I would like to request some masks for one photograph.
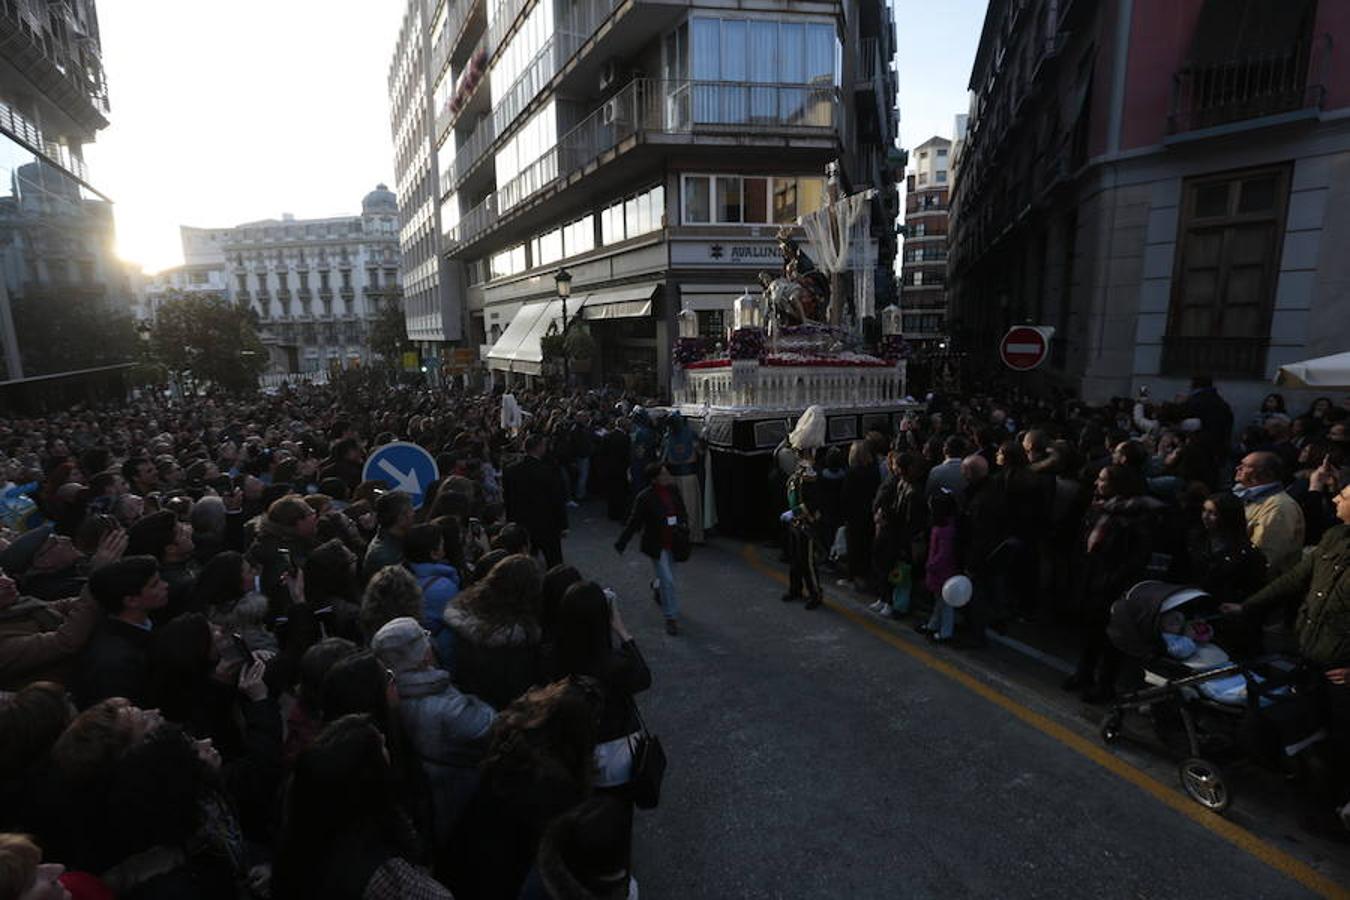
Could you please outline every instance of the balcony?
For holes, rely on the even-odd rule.
[[[307,287],[302,287],[298,289],[297,294],[298,299],[303,303],[309,303],[313,297],[311,289]]]
[[[0,0],[0,39],[6,62],[25,75],[41,93],[47,96],[80,126],[91,134],[107,126],[109,107],[107,88],[96,42],[76,33],[61,41],[49,30],[36,30],[32,23],[30,4],[19,0]],[[40,14],[43,20],[48,20],[44,9]]]
[[[509,211],[533,195],[580,170],[587,169],[615,151],[643,142],[660,142],[664,136],[712,135],[747,142],[758,138],[835,138],[838,92],[834,86],[823,86],[635,79],[598,108],[523,171],[462,216],[459,222],[446,233],[451,246],[469,244],[497,225]]]
[[[1217,62],[1188,66],[1174,74],[1169,133],[1176,134],[1211,128],[1236,122],[1322,108],[1326,91],[1325,80],[1332,46],[1330,36],[1325,34],[1313,39],[1296,42],[1285,49],[1235,57]]]
[[[1163,338],[1161,370],[1163,374],[1185,376],[1201,373],[1224,376],[1261,377],[1264,373],[1269,337],[1240,337],[1234,338],[1203,336],[1178,336],[1168,335]]]

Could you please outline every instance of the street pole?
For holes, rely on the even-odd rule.
[[[570,285],[572,277],[565,268],[560,268],[555,274],[555,283],[558,296],[562,303],[563,368],[564,374],[564,393],[568,390],[570,383],[570,359],[566,344],[566,339],[568,327],[568,302],[570,294]]]

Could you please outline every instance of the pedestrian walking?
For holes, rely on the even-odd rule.
[[[677,543],[684,542],[686,553],[688,538],[687,511],[668,468],[660,463],[648,464],[644,477],[650,484],[637,497],[625,528],[614,547],[622,555],[628,542],[638,530],[642,531],[641,552],[652,559],[655,577],[655,595],[662,609],[667,635],[678,635],[677,621],[679,609],[673,567],[677,552]]]

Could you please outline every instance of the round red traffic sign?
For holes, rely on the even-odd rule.
[[[1047,354],[1047,341],[1044,335],[1039,329],[1027,326],[1015,326],[1009,330],[1000,343],[1000,356],[1005,365],[1014,370],[1023,371],[1034,369],[1043,362]]]

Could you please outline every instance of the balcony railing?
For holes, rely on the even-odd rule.
[[[1236,57],[1218,62],[1184,67],[1174,75],[1169,130],[1175,134],[1255,118],[1322,106],[1325,93],[1325,75],[1331,52],[1330,35],[1322,35],[1314,39],[1300,41],[1284,49]]]
[[[1166,375],[1186,375],[1205,374],[1235,376],[1261,376],[1264,369],[1269,341],[1268,337],[1243,337],[1231,338],[1204,336],[1193,337],[1168,335],[1163,338],[1162,373]]]
[[[831,134],[836,123],[837,89],[832,85],[793,85],[635,79],[559,139],[556,145],[467,213],[446,234],[452,244],[467,243],[497,223],[499,216],[557,179],[589,164],[603,153],[640,133],[663,134],[713,133],[724,134],[801,132],[809,134]]]

